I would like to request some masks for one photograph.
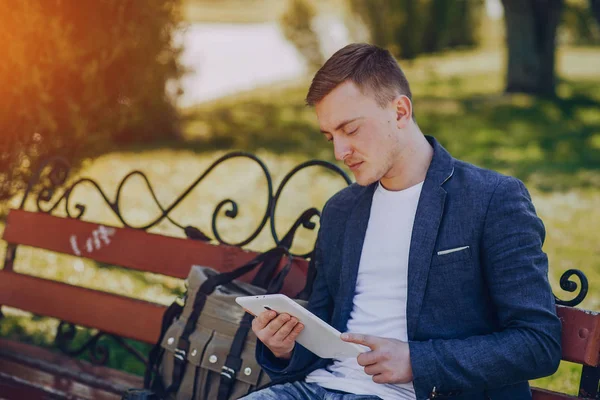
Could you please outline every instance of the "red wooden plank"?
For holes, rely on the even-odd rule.
[[[114,265],[186,279],[191,265],[200,265],[212,267],[220,271],[229,271],[244,264],[255,257],[257,253],[243,250],[237,247],[211,244],[197,241],[149,233],[139,230],[116,227],[20,210],[10,210],[3,237],[9,243],[26,245],[66,254],[79,256]],[[304,259],[295,259],[294,264],[286,281],[282,292],[291,296],[295,295],[303,288],[308,264]],[[254,275],[254,271],[240,279],[250,281]]]
[[[0,398],[19,400],[54,400],[63,399],[118,400],[122,395],[85,385],[72,378],[68,378],[63,376],[56,376],[48,372],[0,358]]]
[[[13,376],[12,373],[4,373],[0,371],[0,400],[20,400],[24,399],[31,400],[56,400],[65,398],[62,394],[50,393],[42,388],[30,385],[28,382]]]
[[[532,400],[560,400],[579,399],[578,397],[565,394],[546,390],[538,388],[532,388]]]
[[[590,366],[598,366],[600,363],[600,313],[569,307],[561,306],[557,306],[557,313],[562,323],[562,359],[573,362]]]
[[[26,389],[33,388],[43,389],[46,394],[43,398],[47,399],[48,393],[60,394],[60,398],[120,399],[123,392],[129,388],[141,388],[143,384],[143,378],[103,366],[99,366],[39,347],[0,338],[0,373],[8,375],[19,382],[20,389],[16,393],[22,395],[18,397],[8,397],[18,399],[30,399],[19,391]],[[0,394],[4,394],[0,388]]]
[[[144,385],[142,377],[104,366],[96,365],[69,356],[61,353],[37,346],[6,339],[0,338],[0,359],[6,360],[50,373],[55,375],[74,379],[89,386],[96,387],[105,391],[116,393],[120,393],[129,388],[140,388]],[[0,369],[0,372],[11,372]]]
[[[105,332],[150,343],[154,343],[158,340],[162,318],[166,307],[161,305],[79,287],[8,271],[0,271],[0,304],[22,309],[40,315],[48,316],[83,326],[95,328]]]

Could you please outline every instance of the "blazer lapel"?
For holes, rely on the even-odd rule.
[[[357,277],[361,254],[369,219],[373,195],[377,182],[367,187],[363,191],[359,196],[355,205],[350,213],[346,223],[346,227],[344,237],[342,264],[340,277],[341,281],[338,294],[341,306],[337,318],[334,314],[334,325],[338,326],[340,331],[345,331],[347,327],[347,323],[352,309]]]
[[[453,174],[453,161],[448,152],[431,137],[426,137],[434,149],[434,154],[424,182],[417,209],[414,222],[409,253],[408,276],[407,321],[408,339],[412,340],[417,330],[419,316],[427,284],[431,260],[441,220],[443,215],[446,193],[442,186]]]

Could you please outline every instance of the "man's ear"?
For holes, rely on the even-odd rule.
[[[412,118],[412,103],[410,99],[405,95],[399,95],[394,101],[395,108],[396,114],[397,127],[401,129],[406,127]]]

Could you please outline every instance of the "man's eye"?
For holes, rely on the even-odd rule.
[[[357,128],[353,130],[346,133],[348,135],[352,135],[356,133],[359,129],[360,128]]]

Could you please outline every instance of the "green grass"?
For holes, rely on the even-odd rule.
[[[557,99],[540,99],[522,95],[502,96],[504,55],[498,51],[472,52],[453,52],[438,56],[424,57],[412,62],[400,62],[413,86],[415,117],[423,132],[436,136],[455,156],[480,165],[512,174],[543,190],[560,190],[572,187],[597,186],[600,182],[600,112],[600,78],[594,67],[600,59],[600,52],[596,49],[565,49],[560,51],[558,70],[562,72]],[[265,88],[191,108],[186,111],[186,134],[191,146],[220,148],[229,147],[255,150],[263,148],[286,153],[292,152],[332,160],[332,152],[319,133],[314,111],[302,105],[309,81],[295,83]]]
[[[559,298],[570,298],[570,294],[560,290],[558,283],[561,273],[570,268],[579,268],[588,276],[590,291],[581,307],[600,312],[600,258],[596,227],[600,225],[600,155],[600,72],[597,68],[600,53],[599,49],[560,49],[558,69],[561,74],[557,100],[501,95],[504,55],[499,51],[457,52],[420,58],[410,63],[401,63],[412,83],[417,121],[424,132],[435,136],[458,158],[515,175],[524,180],[530,189],[535,206],[546,226],[547,236],[544,248],[550,259],[550,280],[555,293]],[[95,178],[113,199],[118,182],[132,169],[145,170],[162,203],[168,204],[227,149],[250,150],[263,158],[273,173],[276,187],[286,172],[308,158],[333,159],[331,148],[319,133],[313,110],[302,105],[309,79],[235,95],[186,110],[185,142],[139,146],[104,155],[85,164],[81,174]],[[258,168],[248,161],[231,161],[216,169],[174,212],[174,219],[196,226],[210,234],[210,216],[220,200],[231,197],[240,204],[240,216],[234,220],[220,216],[218,228],[228,240],[238,240],[248,235],[258,223],[265,206],[264,192],[265,182]],[[20,272],[167,304],[183,289],[180,281],[143,273],[133,272],[67,256],[20,247],[16,267]],[[313,205],[320,207],[328,197],[343,186],[341,180],[319,169],[311,169],[296,177],[285,191],[277,212],[277,230],[282,234],[303,209]],[[7,310],[7,318],[0,323],[0,334],[50,346],[58,322],[47,318],[31,317],[21,312]],[[140,225],[158,214],[144,186],[138,181],[130,181],[123,192],[122,209],[128,221]],[[73,195],[88,206],[85,219],[110,224],[118,223],[94,189],[80,186]],[[576,393],[581,368],[563,362],[557,375],[533,382],[537,386]],[[141,366],[108,340],[112,353],[110,364],[140,374]],[[314,241],[314,232],[302,231],[295,245],[297,251],[307,250]],[[257,250],[267,249],[273,242],[265,230],[250,247]],[[169,235],[182,236],[172,225],[163,222],[152,231]],[[77,341],[82,344],[89,333],[80,331]],[[4,242],[0,242],[0,258],[4,250]]]

